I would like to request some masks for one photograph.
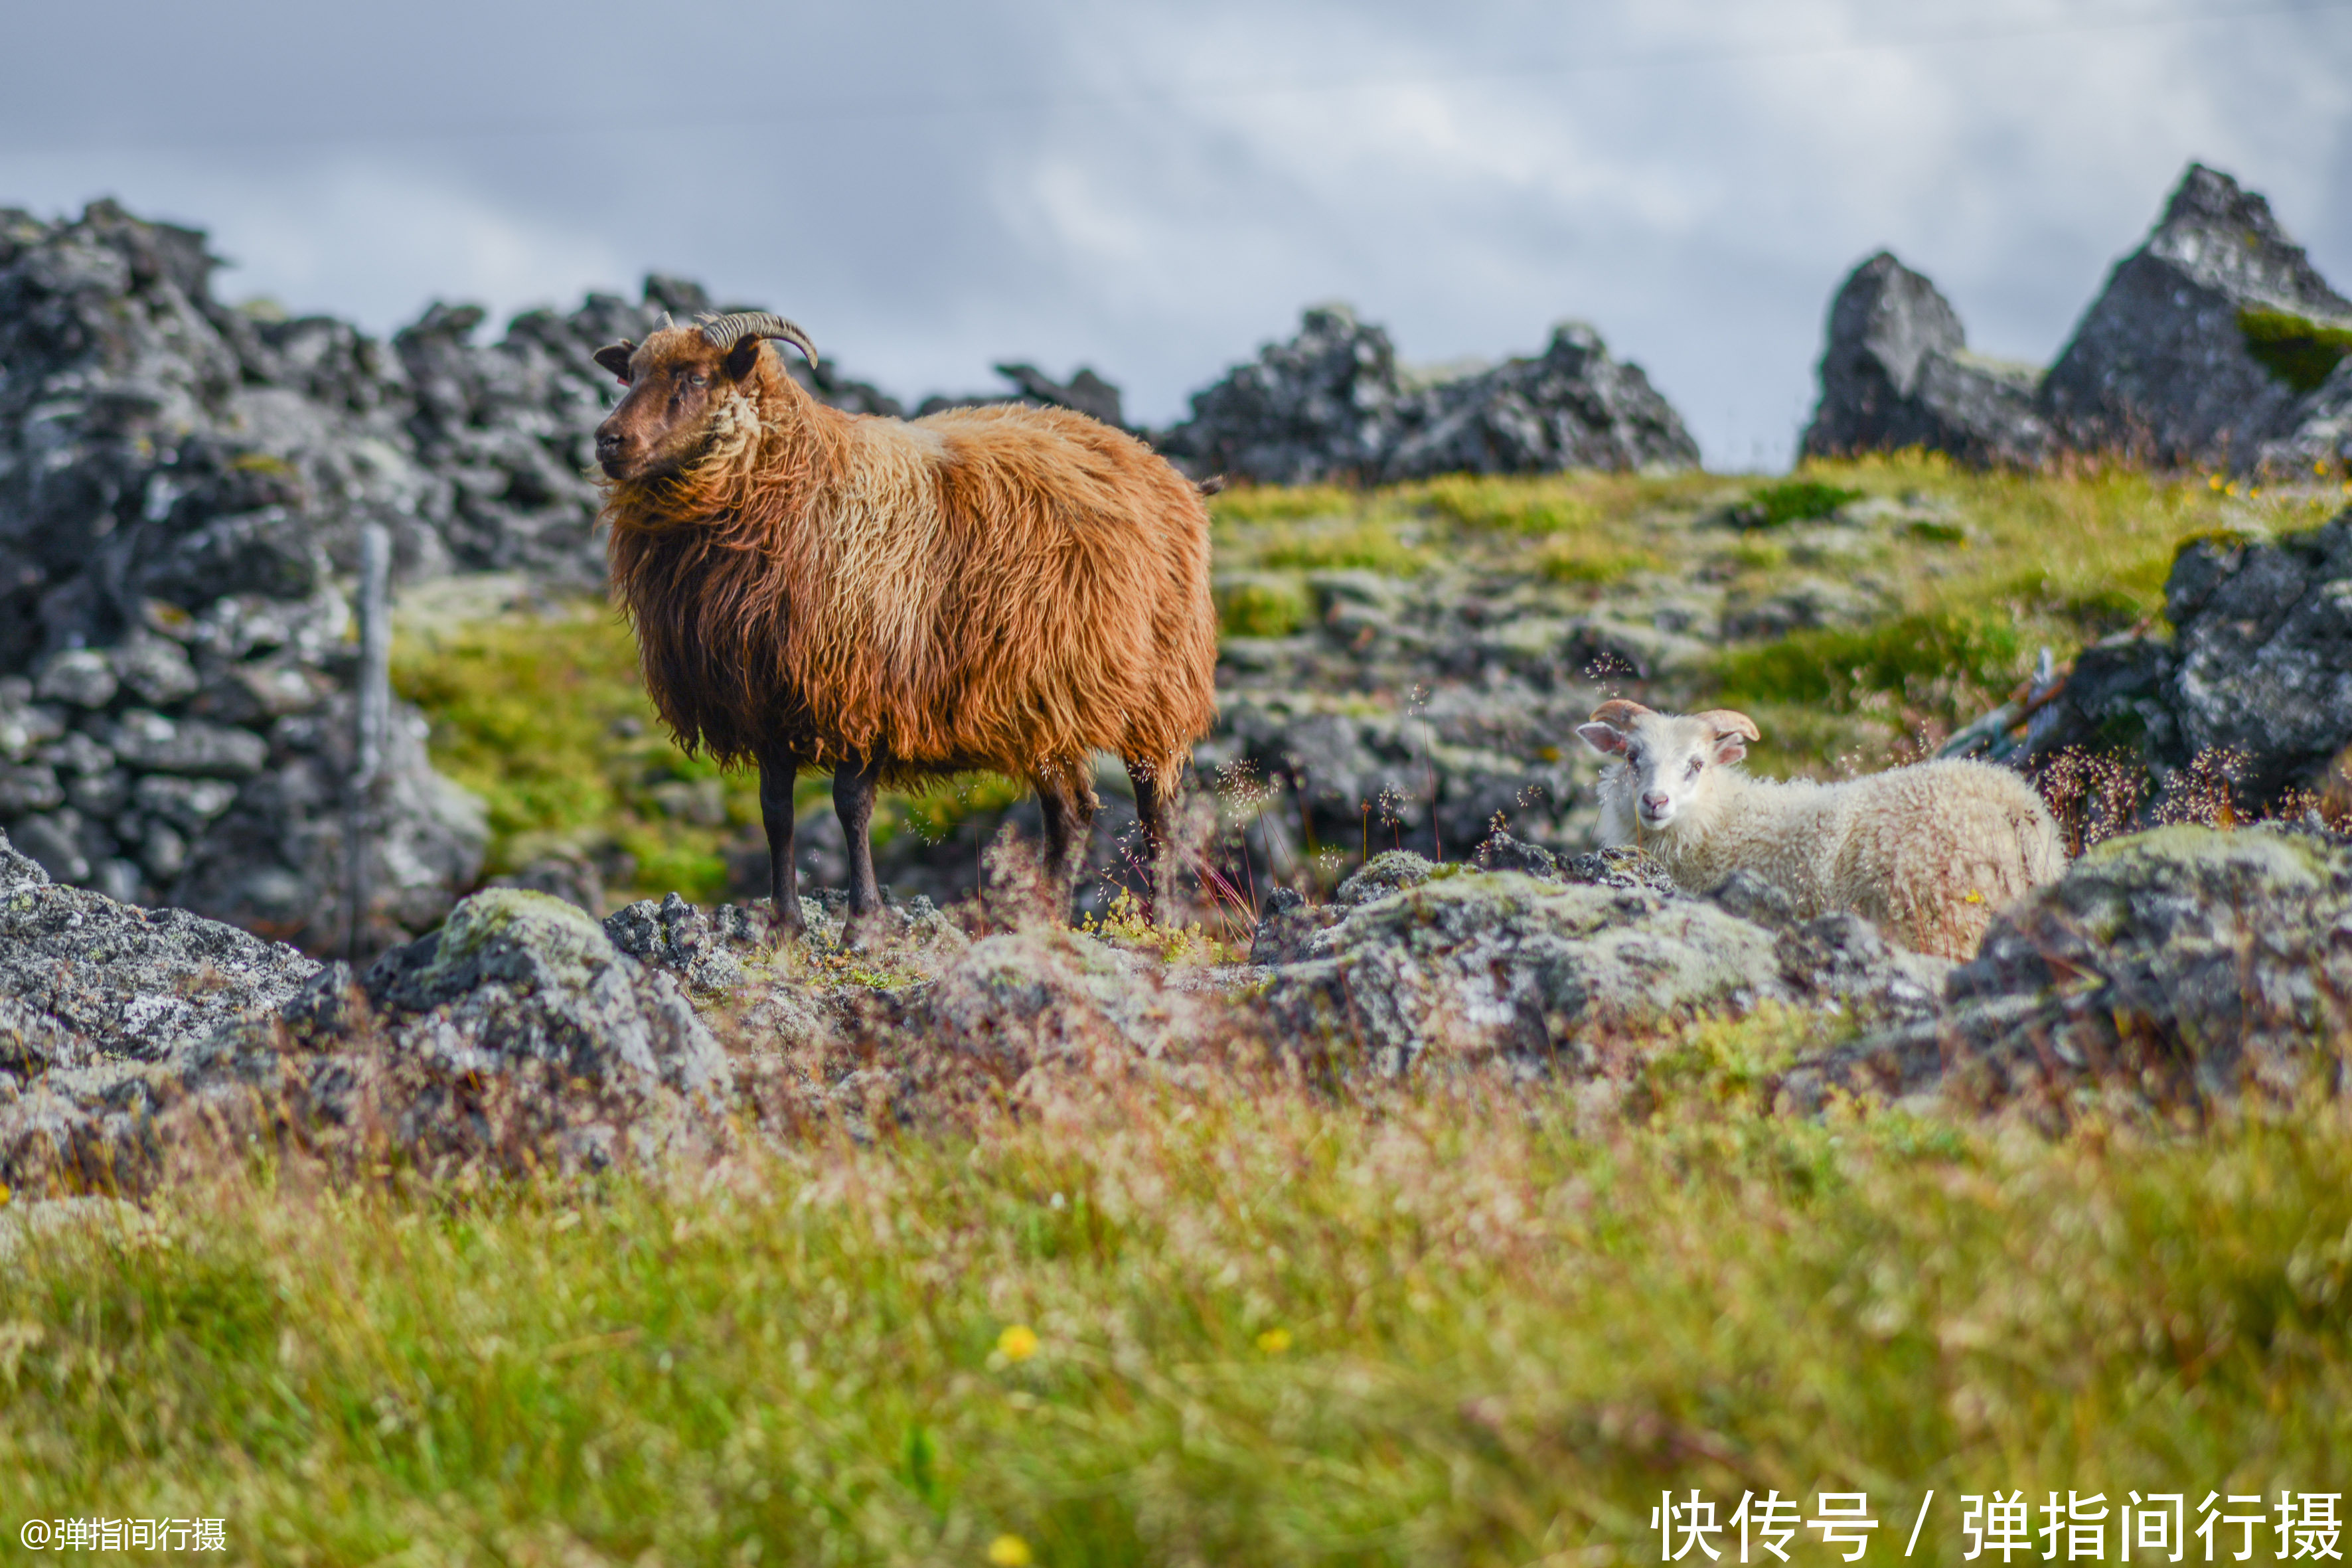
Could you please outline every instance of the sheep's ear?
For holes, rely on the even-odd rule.
[[[727,355],[725,368],[730,378],[739,382],[749,376],[759,361],[763,341],[757,333],[747,333],[735,343]]]
[[[635,345],[627,339],[596,350],[592,357],[594,363],[614,375],[625,384],[629,383],[629,363]]]
[[[1627,740],[1624,734],[1608,723],[1596,721],[1579,726],[1577,732],[1593,750],[1606,754],[1623,755],[1627,749]]]
[[[1718,763],[1729,763],[1745,758],[1747,742],[1760,740],[1760,731],[1752,719],[1738,710],[1715,710],[1694,715],[1696,720],[1708,727],[1714,737],[1714,760]]]

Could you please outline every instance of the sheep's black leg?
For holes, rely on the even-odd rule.
[[[790,939],[805,930],[797,890],[797,872],[793,856],[794,814],[793,792],[802,759],[788,753],[763,760],[761,765],[760,799],[770,854],[772,905],[781,934]]]
[[[1163,783],[1153,764],[1139,759],[1128,759],[1126,765],[1134,790],[1139,824],[1142,829],[1152,904],[1151,916],[1155,921],[1172,918],[1174,886],[1174,856],[1171,827],[1171,789]]]
[[[879,910],[881,902],[872,856],[870,828],[881,765],[879,757],[849,761],[836,770],[834,779],[834,797],[850,862],[849,916],[853,921]]]
[[[1087,844],[1098,800],[1090,786],[1067,769],[1059,769],[1035,776],[1045,833],[1044,872],[1048,897],[1054,900],[1054,919],[1066,920],[1080,859]]]

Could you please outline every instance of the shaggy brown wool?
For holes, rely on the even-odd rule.
[[[663,719],[683,747],[730,764],[774,764],[782,757],[826,772],[879,763],[882,781],[900,784],[965,770],[992,771],[1091,799],[1092,753],[1107,750],[1157,779],[1180,780],[1213,718],[1216,645],[1207,513],[1196,489],[1136,438],[1069,411],[1006,406],[955,410],[914,422],[845,414],[815,402],[765,349],[750,376],[715,390],[707,446],[677,472],[606,485],[612,583],[638,635],[645,680]],[[641,364],[708,349],[686,330],[657,333],[638,351]]]

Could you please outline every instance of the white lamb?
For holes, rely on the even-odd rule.
[[[2066,859],[2058,829],[2042,800],[2015,773],[1967,760],[1927,763],[1835,784],[1755,780],[1735,766],[1761,732],[1747,715],[1723,709],[1688,716],[1660,713],[1629,700],[1612,700],[1599,708],[1578,733],[1598,751],[1622,759],[1601,775],[1601,843],[1637,846],[1656,858],[1682,888],[1706,893],[1743,869],[1786,893],[1804,918],[1836,910],[1855,911],[1913,950],[1962,959],[1973,954],[1993,913],[2031,889],[2062,876]]]

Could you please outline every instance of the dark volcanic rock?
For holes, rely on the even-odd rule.
[[[998,364],[994,369],[1020,390],[1024,398],[1043,405],[1070,408],[1115,427],[1123,427],[1125,423],[1120,389],[1087,367],[1081,366],[1067,382],[1055,382],[1034,366],[1024,363]]]
[[[1264,999],[1279,1037],[1302,1049],[1357,1053],[1382,1070],[1401,1070],[1430,1053],[1458,1059],[1498,1055],[1584,1077],[1600,1071],[1616,1037],[1700,1012],[1738,1012],[1766,1000],[1861,1006],[1882,1017],[1912,1018],[1931,1009],[1948,966],[1940,960],[1897,952],[1854,916],[1830,916],[1789,935],[1743,920],[1707,901],[1637,886],[1569,883],[1448,866],[1442,876],[1393,853],[1372,863],[1387,875],[1335,906],[1337,916],[1304,922],[1276,963]]]
[[[173,910],[146,910],[116,902],[92,891],[56,885],[0,833],[0,994],[50,1018],[73,1042],[73,1058],[51,1065],[79,1066],[100,1055],[154,1060],[205,1037],[247,1013],[276,1007],[319,971],[320,965],[285,944],[264,942],[241,930]]]
[[[1677,416],[1638,367],[1613,361],[1593,329],[1578,322],[1561,325],[1542,355],[1416,388],[1406,385],[1386,331],[1359,321],[1349,308],[1333,304],[1307,310],[1296,339],[1263,348],[1258,358],[1192,397],[1193,418],[1163,434],[1160,449],[1200,477],[1218,472],[1261,483],[1299,484],[1336,479],[1374,482],[1452,472],[1529,473],[1580,468],[1692,467],[1698,450]]]
[[[2128,638],[2085,649],[2031,745],[2034,757],[2045,760],[2070,746],[2103,749],[2137,744],[2160,785],[2170,785],[2202,752],[2234,752],[2241,803],[2256,808],[2274,805],[2287,788],[2317,785],[2328,763],[2352,742],[2352,510],[2317,529],[2269,542],[2235,535],[2193,539],[2180,549],[2167,584],[2167,616],[2176,630],[2172,642]]]
[[[2192,163],[2146,244],[2117,265],[2046,379],[2047,413],[2071,447],[2179,464],[2252,464],[2266,442],[2293,435],[2303,391],[2258,358],[2248,342],[2246,311],[2271,311],[2312,321],[2352,326],[2352,304],[2330,287],[2275,220],[2265,199],[2216,171]]]
[[[321,966],[291,949],[178,910],[145,910],[49,882],[0,837],[0,1183],[135,1191],[164,1168],[176,1146],[227,1136],[236,1143],[357,1137],[352,1152],[372,1162],[394,1147],[415,1156],[597,1165],[687,1136],[707,1146],[723,1133],[706,1111],[731,1090],[731,1067],[671,977],[618,951],[593,918],[546,895],[500,889],[464,901],[432,936],[383,956],[360,987],[344,963]]]
[[[937,394],[924,398],[912,411],[916,418],[953,409],[1007,404],[1072,409],[1116,427],[1125,427],[1120,389],[1088,367],[1080,367],[1067,383],[1055,381],[1032,364],[1013,362],[993,366],[1014,389],[1009,392],[980,392],[960,395]]]
[[[2035,410],[2036,376],[2030,371],[1995,365],[1969,354],[1959,317],[1929,280],[1883,250],[1856,268],[1836,295],[1830,311],[1827,346],[1820,367],[1821,398],[1801,444],[1801,457],[1827,458],[1916,447],[1946,452],[1973,464],[2031,465],[2046,454],[2049,429]]]
[[[2259,464],[2266,472],[2299,479],[2315,471],[2331,477],[2352,475],[2352,353],[2346,353],[2326,378],[2298,403],[2288,417],[2289,432],[2268,442],[2261,449]],[[2344,342],[2352,348],[2352,328],[2347,328]]]
[[[1379,477],[1389,481],[1447,473],[1521,474],[1582,468],[1696,468],[1700,451],[1673,407],[1652,387],[1641,367],[1612,360],[1596,331],[1581,322],[1558,326],[1543,355],[1514,360],[1486,373],[1447,381],[1398,400],[1401,437],[1381,463]]]
[[[2339,837],[2265,825],[2235,832],[2181,826],[2106,841],[2088,851],[2059,882],[2036,889],[1994,921],[1975,960],[1950,972],[1946,1014],[1866,1039],[1790,1074],[1786,1086],[1798,1107],[1815,1103],[1828,1084],[1904,1092],[1935,1086],[1979,1104],[2056,1095],[2104,1084],[2147,1106],[2193,1106],[2250,1094],[2279,1103],[2341,1087],[2340,1047],[2352,1016],[2352,844]]]
[[[1266,484],[1303,484],[1334,478],[1375,476],[1396,436],[1398,378],[1394,350],[1384,330],[1359,322],[1348,306],[1330,305],[1307,310],[1297,338],[1262,349],[1257,359],[1192,397],[1192,418],[1163,435],[1160,448],[1202,477],[1220,473]]]
[[[524,889],[493,888],[462,901],[437,932],[380,958],[362,982],[370,1000],[391,1016],[395,1035],[457,1070],[509,1070],[522,1062],[548,1063],[568,1077],[702,1090],[723,1087],[729,1069],[719,1046],[668,975],[622,952],[593,917],[558,899]]]

